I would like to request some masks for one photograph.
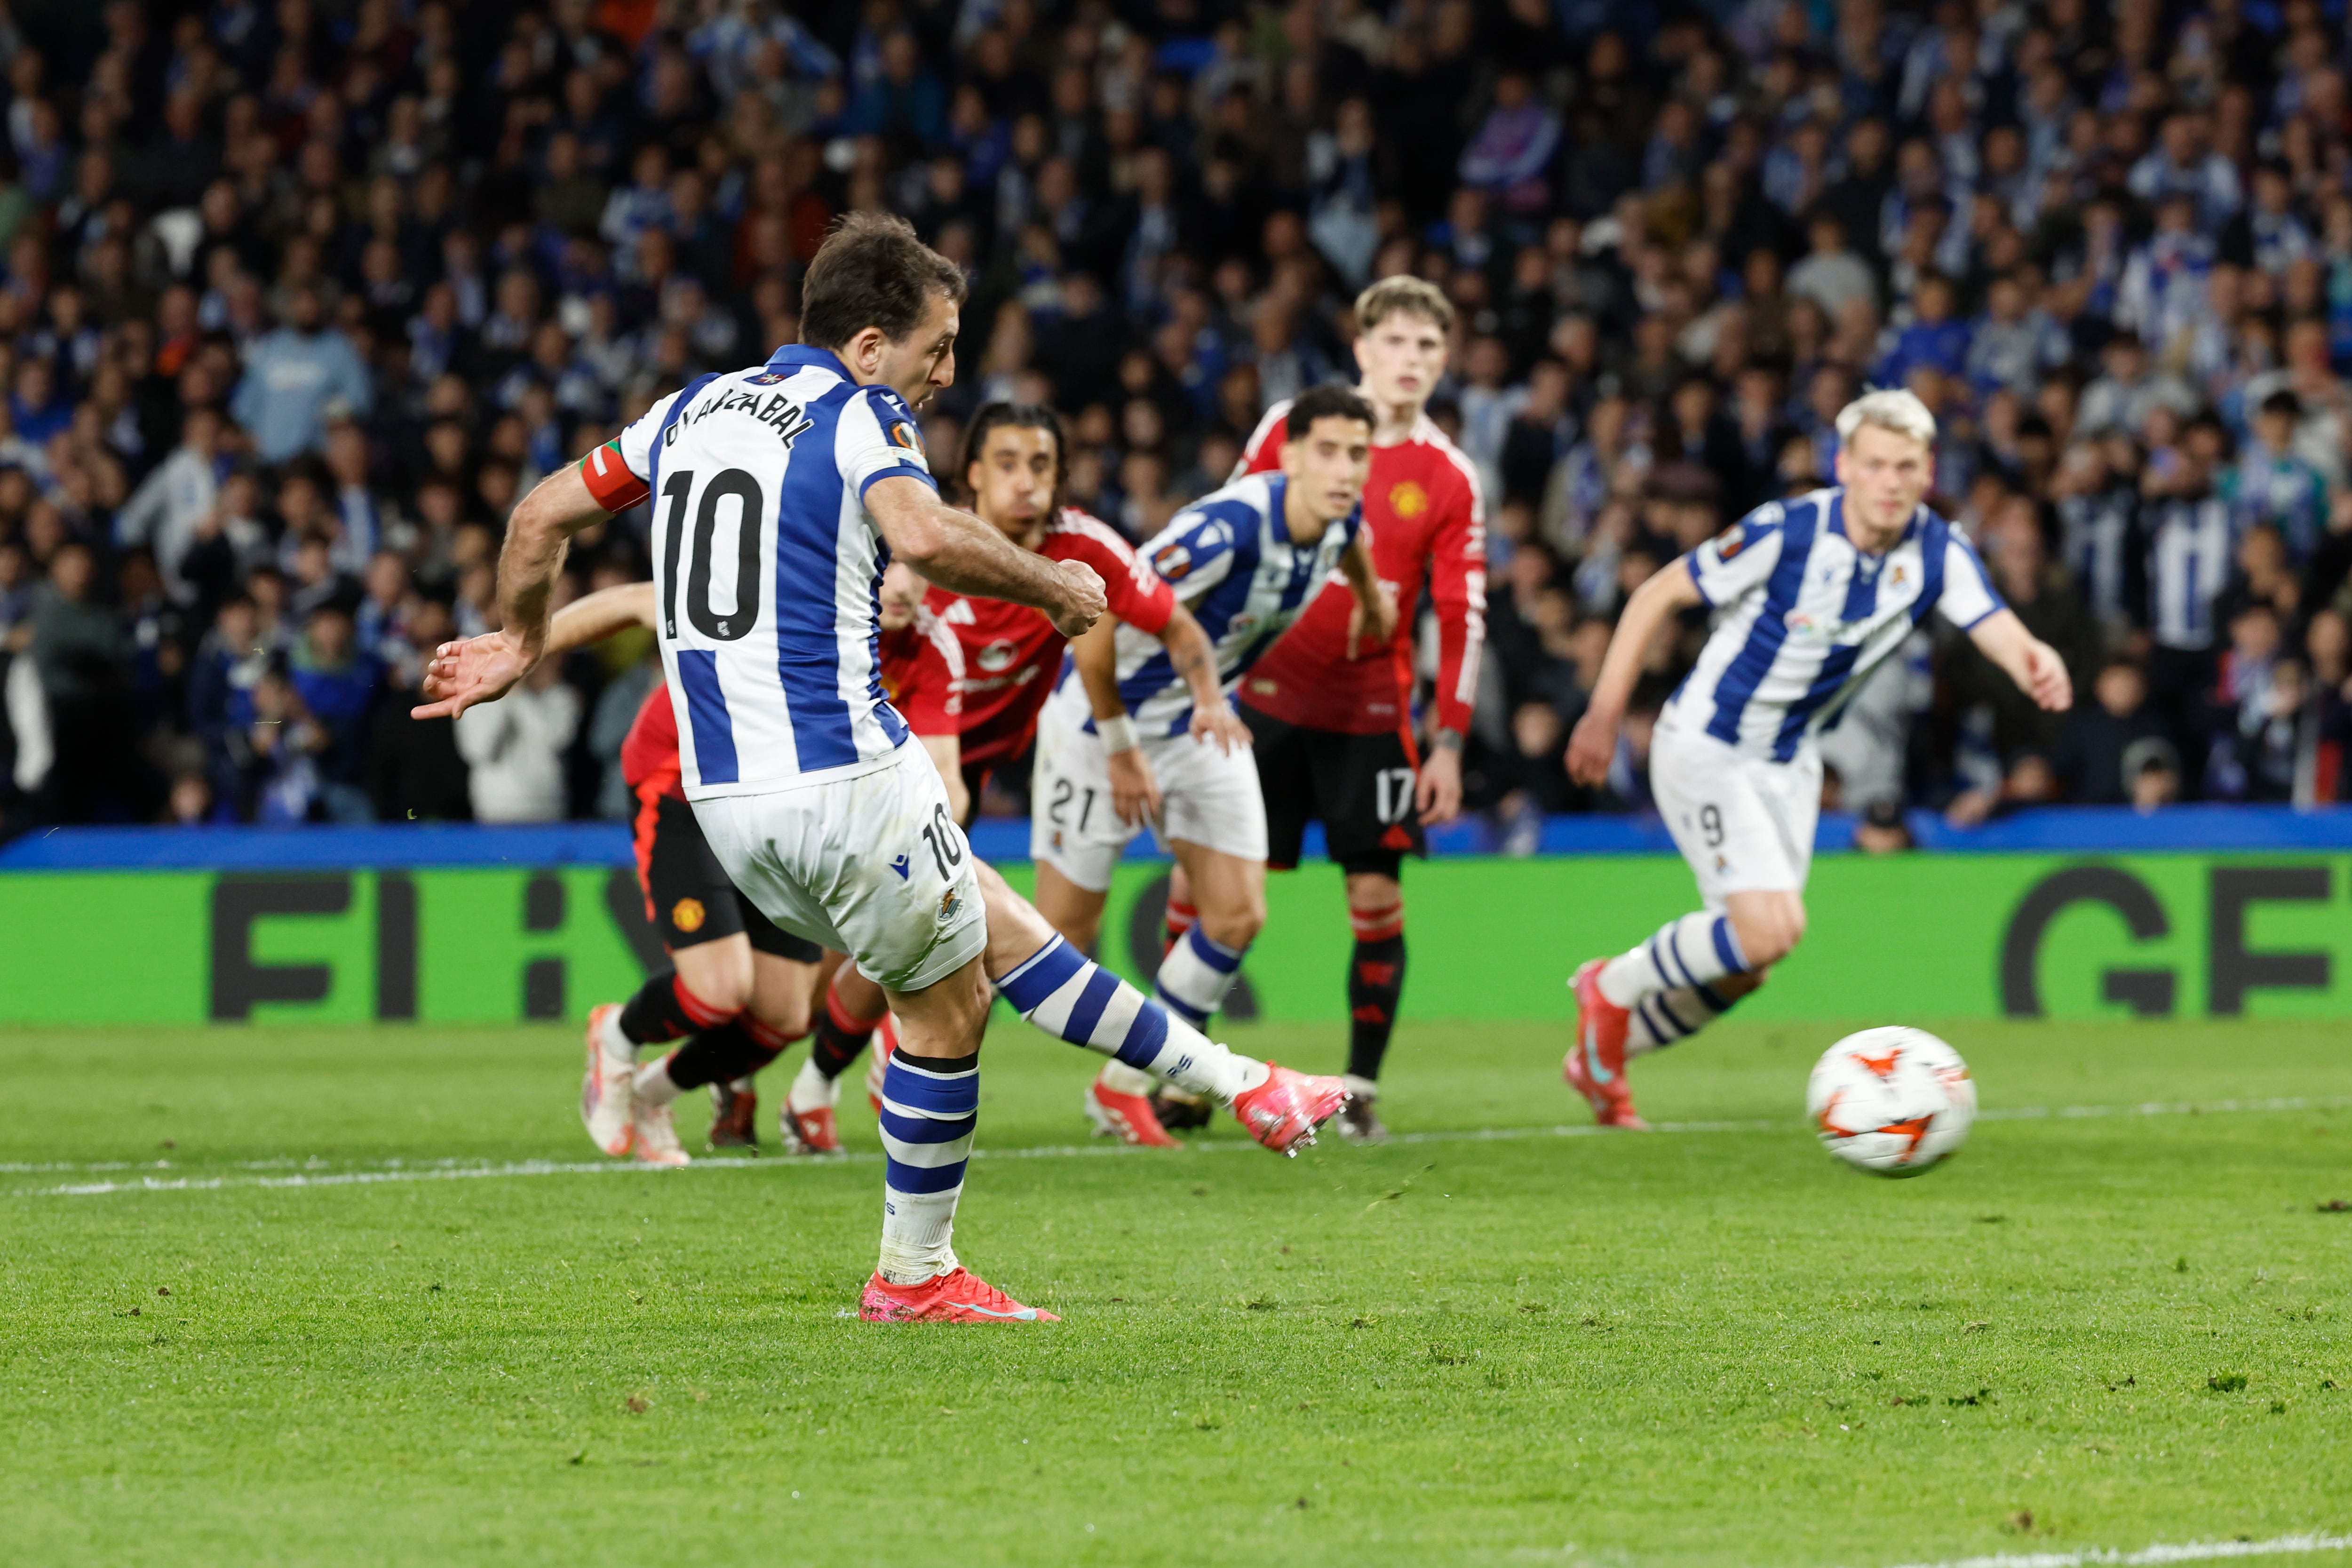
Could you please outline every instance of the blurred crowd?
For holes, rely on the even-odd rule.
[[[1439,282],[1460,310],[1450,375],[1431,410],[1477,466],[1487,502],[1489,650],[1467,768],[1472,802],[1517,844],[1545,813],[1644,807],[1647,722],[1705,633],[1696,619],[1658,642],[1610,785],[1573,787],[1559,763],[1623,597],[1647,575],[1763,500],[1831,481],[1836,410],[1865,385],[1908,385],[1938,415],[1937,503],[1976,540],[2010,604],[2072,663],[2081,701],[2063,718],[2033,711],[1966,644],[1924,629],[1828,737],[1835,804],[1890,826],[1906,805],[1972,822],[2019,803],[2338,800],[2352,672],[2352,64],[2341,0],[1707,0],[1664,5],[1612,0],[349,0],[114,1],[0,12],[0,803],[9,830],[39,821],[525,820],[623,813],[619,740],[656,674],[643,637],[579,654],[455,724],[407,719],[423,658],[441,639],[495,628],[494,560],[514,500],[700,370],[738,367],[795,338],[796,281],[835,215],[861,207],[901,212],[969,274],[958,382],[926,415],[934,455],[987,398],[1051,402],[1070,432],[1070,499],[1139,539],[1225,478],[1265,405],[1350,368],[1348,300],[1371,277],[1410,271]],[[646,576],[643,510],[580,535],[562,594]],[[1015,775],[990,808],[1021,809]]]

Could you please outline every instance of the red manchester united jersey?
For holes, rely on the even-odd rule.
[[[1378,733],[1407,723],[1414,616],[1425,578],[1436,613],[1441,644],[1435,710],[1439,727],[1466,733],[1475,700],[1485,625],[1483,499],[1470,461],[1426,416],[1402,442],[1373,446],[1363,508],[1376,574],[1394,591],[1401,616],[1393,648],[1360,647],[1354,660],[1347,656],[1347,631],[1354,597],[1344,590],[1318,593],[1297,620],[1255,665],[1242,683],[1240,700],[1273,717],[1308,728],[1351,733]],[[1271,407],[1247,444],[1239,472],[1255,472],[1278,468],[1289,404]]]
[[[964,668],[961,647],[955,635],[926,602],[908,624],[882,633],[879,639],[880,676],[887,695],[911,731],[918,736],[956,735],[961,733],[963,709],[961,689]]]
[[[619,758],[625,782],[636,793],[651,784],[659,794],[683,799],[678,735],[674,710],[665,682],[657,680],[643,701],[624,741]]]
[[[1065,641],[1042,611],[1000,601],[961,595],[934,586],[927,596],[923,615],[939,628],[937,635],[885,637],[885,685],[916,734],[959,733],[963,763],[986,763],[1017,755],[1026,748],[1063,656]],[[1175,595],[1114,529],[1079,510],[1063,508],[1050,523],[1037,552],[1052,560],[1084,562],[1102,579],[1111,616],[1153,634],[1163,630],[1175,611]],[[914,709],[899,701],[900,679],[919,695],[951,683],[960,709],[948,714],[919,698]]]

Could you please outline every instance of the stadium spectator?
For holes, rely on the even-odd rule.
[[[578,692],[561,682],[559,664],[548,660],[500,701],[472,708],[454,721],[457,750],[469,767],[468,788],[473,816],[484,822],[530,822],[559,819],[565,815],[567,801],[564,753],[580,726],[581,704]]]
[[[1049,400],[1068,422],[1071,498],[1138,534],[1223,479],[1267,404],[1346,369],[1346,302],[1370,276],[1411,271],[1444,288],[1465,323],[1454,371],[1430,407],[1489,480],[1495,639],[1528,661],[1493,679],[1466,763],[1486,808],[1615,809],[1643,799],[1637,761],[1599,801],[1562,790],[1525,747],[1575,710],[1574,649],[1604,636],[1628,585],[1752,506],[1826,481],[1836,411],[1869,381],[1910,384],[1939,414],[1938,505],[1971,532],[2029,620],[2071,628],[2084,668],[2133,660],[2155,725],[2084,773],[2068,740],[1974,708],[1966,648],[1926,637],[1882,697],[1897,749],[1852,761],[1911,808],[2049,789],[2069,799],[2337,797],[2345,698],[2335,637],[2352,574],[2352,204],[2341,33],[2307,5],[2176,15],[2144,0],[1982,7],[1760,5],[1653,13],[1527,0],[1078,6],[558,6],[402,0],[285,47],[268,7],[201,7],[144,38],[48,7],[17,18],[0,189],[0,633],[48,697],[58,763],[11,817],[459,816],[471,808],[457,740],[394,721],[425,625],[484,630],[504,517],[522,490],[698,373],[742,364],[794,333],[799,277],[834,216],[864,205],[902,210],[967,270],[961,381],[927,415],[934,450],[989,396]],[[576,716],[532,811],[595,807],[597,713],[635,664],[572,660],[558,679]],[[647,573],[645,509],[582,537],[570,566],[578,585]],[[2235,631],[2268,616],[2277,646],[2258,662]],[[1656,678],[1675,678],[1689,637],[1660,651]]]

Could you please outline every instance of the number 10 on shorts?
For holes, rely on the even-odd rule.
[[[961,831],[950,818],[945,804],[935,804],[932,820],[922,826],[920,832],[942,879],[952,879],[956,868],[964,861],[965,852]]]

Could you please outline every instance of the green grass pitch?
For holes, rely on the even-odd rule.
[[[1958,1160],[1914,1182],[1877,1181],[1835,1165],[1802,1124],[1804,1072],[1837,1029],[1733,1025],[1635,1069],[1644,1110],[1683,1131],[1557,1136],[1586,1119],[1558,1081],[1556,1029],[1423,1024],[1401,1031],[1385,1108],[1404,1142],[1275,1160],[1221,1124],[1214,1146],[1170,1154],[1080,1153],[1076,1100],[1091,1059],[1001,1020],[988,1047],[981,1136],[957,1242],[979,1272],[1067,1319],[1052,1327],[871,1328],[845,1316],[874,1257],[880,1181],[870,1118],[853,1090],[844,1121],[861,1160],[467,1176],[482,1163],[583,1163],[572,1030],[39,1030],[0,1034],[17,1110],[0,1131],[1,1562],[32,1563],[1650,1563],[1880,1565],[2334,1531],[2352,1526],[2352,1215],[2323,1206],[2352,1196],[2352,1033],[2328,1024],[1950,1025],[1990,1112]],[[1235,1044],[1307,1067],[1338,1060],[1338,1027],[1235,1029]],[[2017,1115],[2190,1101],[2199,1112]]]

